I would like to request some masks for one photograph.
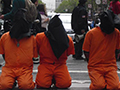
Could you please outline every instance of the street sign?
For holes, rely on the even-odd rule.
[[[88,8],[92,8],[92,4],[88,4]]]
[[[101,0],[96,0],[96,2],[95,0],[96,4],[99,4],[97,5],[101,4]]]
[[[107,0],[102,0],[102,4],[107,4]]]

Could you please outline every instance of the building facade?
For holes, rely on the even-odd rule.
[[[57,7],[58,9],[58,7],[61,3],[63,0],[42,0],[42,2],[46,4],[46,8],[48,12],[54,12]]]
[[[55,4],[56,2],[56,7],[57,9],[63,0],[56,0]]]

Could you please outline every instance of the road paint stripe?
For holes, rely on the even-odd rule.
[[[72,83],[77,83],[82,84],[87,83],[91,83],[91,80],[72,80]]]
[[[80,88],[89,88],[90,84],[91,83],[87,84],[80,84],[72,83],[71,87],[69,88],[73,89],[71,88],[79,88],[81,90]],[[78,90],[79,89],[77,89],[77,90]]]
[[[84,71],[76,70],[69,70],[69,73],[88,73],[88,71]],[[37,73],[39,71],[37,70],[33,70],[33,73]],[[118,74],[120,74],[120,71],[117,71]],[[3,70],[0,70],[0,74],[2,71]]]
[[[88,71],[84,71],[76,70],[69,70],[69,73],[88,73]],[[37,70],[33,70],[33,73],[37,73],[39,71]],[[120,71],[117,71],[118,74],[120,74]]]
[[[69,73],[88,73],[88,71],[84,71],[76,70],[69,70]],[[33,73],[37,73],[39,71],[37,70],[33,70]],[[120,71],[117,71],[118,74],[120,74]]]

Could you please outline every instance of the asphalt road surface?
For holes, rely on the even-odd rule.
[[[73,58],[71,57],[73,56],[69,56],[67,62],[68,69],[72,78],[72,84],[70,88],[66,89],[63,90],[89,90],[89,86],[91,81],[90,80],[88,75],[87,66],[87,62],[83,60],[76,60]],[[37,68],[39,64],[34,64],[33,74],[34,82],[35,80],[38,69],[37,71]],[[0,56],[0,64],[1,62],[4,66],[4,61],[1,55]],[[117,64],[118,67],[120,67],[120,61],[118,61]],[[120,72],[118,69],[118,73],[120,79]],[[51,90],[56,90],[56,89],[48,89]],[[18,90],[18,88],[13,89],[16,90]],[[1,72],[1,67],[0,69],[0,74]],[[39,89],[35,89],[33,90],[37,90]],[[38,90],[42,90],[44,89],[40,89]],[[61,90],[62,89],[58,89],[57,90]]]

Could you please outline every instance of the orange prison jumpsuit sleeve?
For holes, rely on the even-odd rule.
[[[37,56],[37,52],[34,52],[38,49],[35,50],[35,46],[34,42],[35,40],[34,36],[32,36],[28,38],[27,37],[20,40],[19,42],[19,46],[17,46],[18,42],[14,39],[11,39],[9,33],[10,32],[8,32],[3,35],[2,36],[0,40],[0,54],[5,54],[5,66],[3,66],[1,75],[0,76],[0,90],[4,90],[11,89],[16,79],[18,81],[18,85],[19,89],[25,90],[32,89],[33,89],[35,85],[33,81],[32,71],[33,69],[33,62],[32,58],[35,56]]]
[[[71,79],[70,75],[68,71],[67,65],[66,64],[67,56],[71,54],[74,54],[74,45],[72,40],[69,36],[69,45],[68,49],[66,49],[64,53],[61,55],[59,59],[56,58],[53,52],[48,39],[45,35],[44,33],[40,33],[36,35],[37,44],[38,48],[40,57],[40,65],[38,67],[38,72],[36,78],[37,89],[38,88],[42,87],[45,88],[49,88],[51,86],[53,77],[55,78],[56,84],[55,83],[56,87],[61,88],[65,88],[70,87],[71,83]]]
[[[107,89],[113,90],[117,90],[118,88],[119,82],[119,78],[117,74],[117,68],[115,55],[115,51],[116,49],[120,49],[120,44],[119,40],[120,36],[120,32],[116,29],[115,30],[112,34],[107,34],[103,33],[99,27],[97,27],[91,30],[86,34],[85,39],[83,45],[83,50],[89,52],[89,55],[88,70],[91,81],[90,89],[93,90],[97,90],[105,88],[105,85]]]

